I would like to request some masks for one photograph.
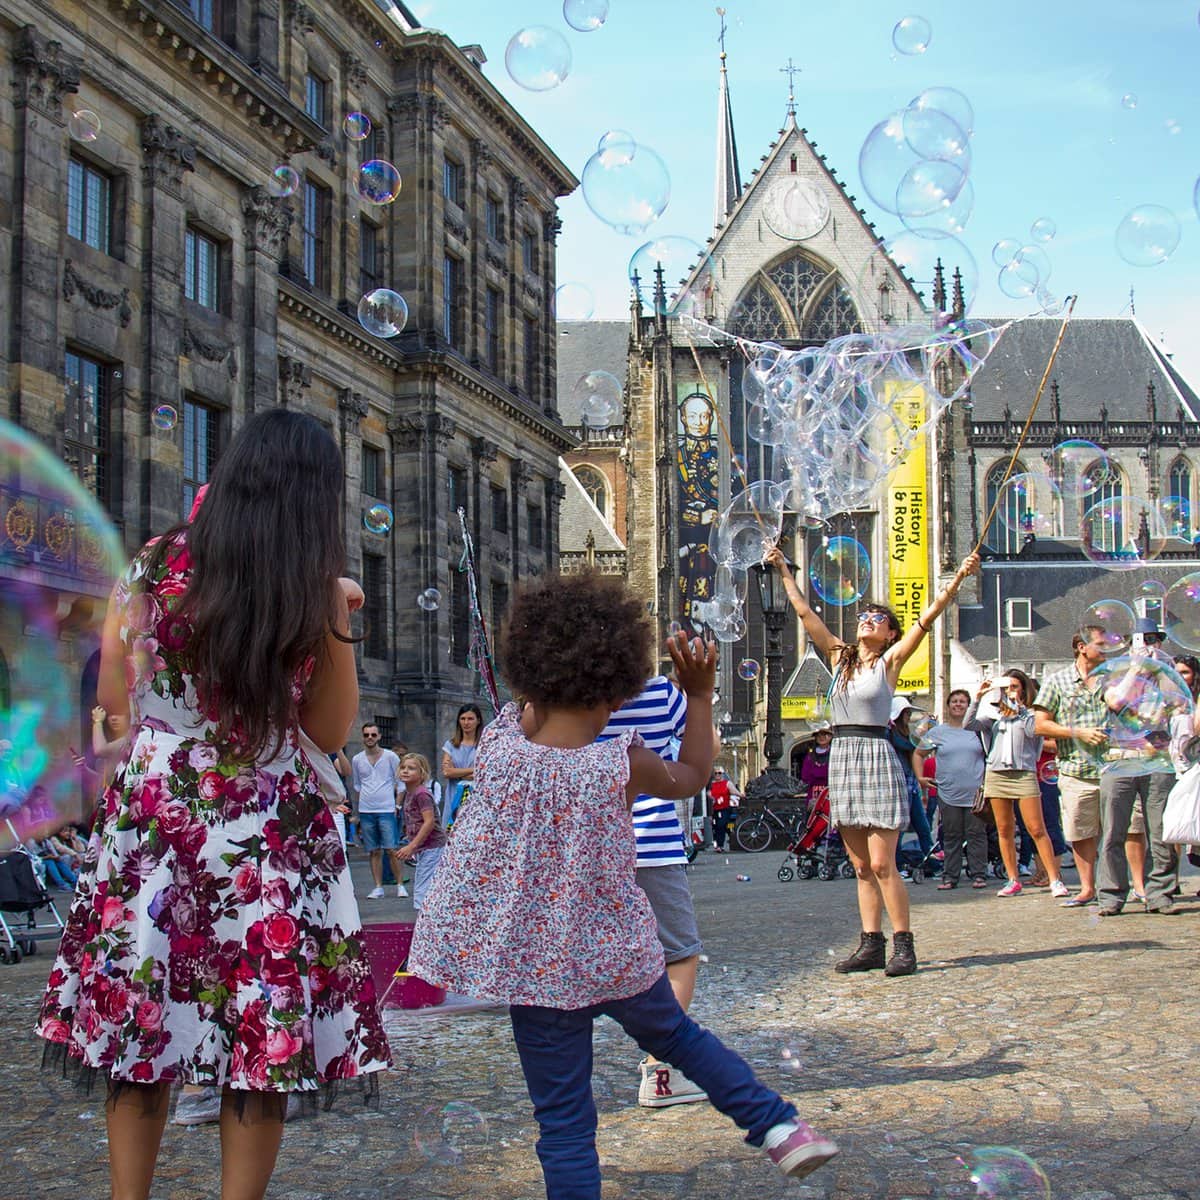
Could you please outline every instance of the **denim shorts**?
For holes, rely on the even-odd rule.
[[[365,813],[359,812],[360,836],[364,849],[370,852],[381,850],[389,850],[398,848],[398,821],[396,813]]]

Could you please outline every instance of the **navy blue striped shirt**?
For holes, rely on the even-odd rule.
[[[665,676],[651,678],[640,695],[615,712],[597,740],[604,741],[630,730],[636,731],[647,747],[669,762],[676,758],[671,743],[682,739],[687,709],[686,697]],[[673,801],[639,794],[632,807],[638,868],[686,863],[684,832]]]

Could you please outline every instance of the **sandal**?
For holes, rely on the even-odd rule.
[[[972,886],[975,889],[983,889],[988,886],[986,880],[981,878],[973,879]]]
[[[952,890],[958,886],[957,881],[944,880],[938,884],[936,890]]]

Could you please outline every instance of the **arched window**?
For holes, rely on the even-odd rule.
[[[1099,486],[1084,502],[1086,512],[1100,512],[1104,517],[1085,521],[1084,536],[1090,538],[1093,546],[1097,550],[1109,553],[1120,553],[1125,546],[1125,527],[1128,516],[1127,504],[1123,502],[1124,492],[1122,471],[1115,463],[1110,462],[1098,468],[1103,472],[1103,479]]]
[[[1019,463],[1015,464],[1010,475],[1007,461],[1000,461],[993,466],[986,476],[984,516],[991,512],[1003,487],[1003,497],[986,531],[984,540],[985,544],[998,554],[1016,554],[1024,542],[1022,527],[1021,498],[1016,488],[1007,487],[1006,479],[1024,472],[1024,467]]]
[[[790,329],[780,306],[761,281],[756,283],[737,303],[730,314],[729,329],[734,335],[761,341],[779,341],[793,336],[794,330]]]
[[[1163,510],[1170,535],[1188,541],[1192,541],[1193,525],[1191,520],[1192,500],[1192,474],[1190,465],[1186,459],[1180,458],[1173,463],[1168,474],[1167,498],[1163,505]]]
[[[594,467],[586,464],[582,464],[572,468],[576,478],[600,513],[608,521],[608,482],[603,473]]]
[[[795,252],[758,274],[732,307],[728,323],[729,330],[736,335],[759,341],[798,342],[807,345],[819,345],[837,336],[861,331],[861,324],[849,290],[831,266],[799,252]]]

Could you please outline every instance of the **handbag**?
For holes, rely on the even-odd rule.
[[[1200,843],[1200,763],[1189,768],[1176,782],[1169,793],[1164,811],[1162,841],[1169,844],[1191,844]]]

